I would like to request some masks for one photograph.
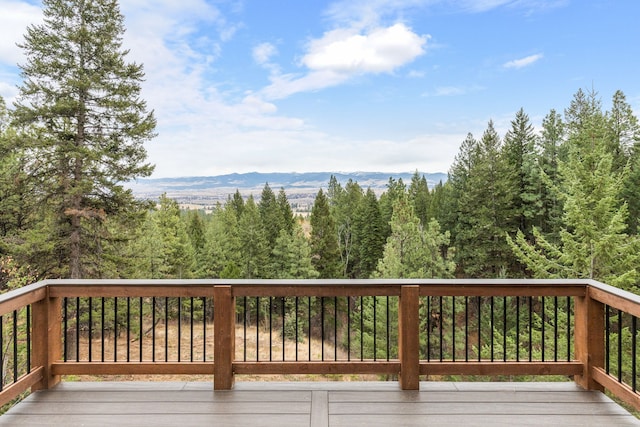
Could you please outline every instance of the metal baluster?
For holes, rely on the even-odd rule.
[[[117,321],[118,297],[114,297],[114,312],[113,329],[113,333],[114,339],[113,337],[114,351],[114,362],[117,362],[117,335],[118,337]]]
[[[520,362],[520,301],[519,296],[516,296],[516,361]]]
[[[93,298],[89,296],[88,303],[89,307],[88,318],[89,325],[88,328],[88,361],[91,362],[92,360],[92,340],[93,322],[92,317],[93,315],[92,310],[93,304],[92,302]]]
[[[18,376],[18,317],[18,313],[15,309],[13,312],[13,383],[17,382]]]

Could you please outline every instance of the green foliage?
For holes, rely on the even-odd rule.
[[[130,191],[123,189],[122,183],[137,177],[149,175],[154,168],[145,162],[146,154],[143,144],[154,136],[155,120],[140,96],[140,85],[144,77],[141,65],[126,62],[127,51],[121,48],[125,22],[116,2],[109,0],[84,1],[72,0],[44,0],[44,23],[27,27],[24,43],[19,44],[28,59],[20,66],[24,80],[15,105],[14,122],[21,132],[19,143],[29,154],[28,167],[38,187],[39,202],[53,217],[51,223],[55,257],[48,266],[41,266],[44,271],[56,269],[56,275],[74,277],[99,277],[103,245],[100,243],[120,236],[112,236],[106,226],[107,220],[115,220],[129,211],[143,208]]]
[[[317,194],[311,214],[310,218],[311,228],[311,246],[312,262],[314,267],[319,274],[319,278],[339,278],[342,276],[340,255],[340,251],[338,243],[335,221],[330,212],[329,201],[321,189]]]
[[[453,254],[448,251],[449,239],[449,232],[440,233],[440,226],[437,221],[433,220],[424,228],[416,216],[406,194],[396,200],[391,221],[391,227],[392,231],[385,246],[383,256],[378,265],[378,273],[380,277],[387,278],[451,278],[456,267],[452,260]]]
[[[516,255],[536,277],[591,278],[629,290],[633,290],[637,281],[640,243],[637,236],[629,236],[625,232],[628,213],[626,204],[621,202],[622,186],[627,173],[625,168],[619,172],[614,165],[614,154],[610,150],[604,116],[598,109],[600,103],[590,98],[586,102],[580,91],[572,104],[573,121],[568,142],[568,159],[558,164],[564,193],[564,204],[563,227],[559,234],[560,244],[555,244],[538,232],[534,232],[534,241],[530,243],[522,233],[509,242]]]

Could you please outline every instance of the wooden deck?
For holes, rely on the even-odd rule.
[[[500,383],[422,382],[420,391],[400,391],[396,382],[316,382],[238,382],[233,391],[213,391],[212,382],[63,382],[51,390],[36,392],[0,417],[0,426],[137,426],[263,426],[292,427],[313,426],[447,426],[640,426],[640,421],[601,393],[582,390],[573,383]]]

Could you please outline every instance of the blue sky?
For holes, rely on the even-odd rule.
[[[146,75],[142,93],[158,119],[158,136],[147,145],[149,160],[157,166],[153,177],[212,175],[237,172],[377,171],[388,172],[447,172],[468,131],[480,138],[490,118],[503,136],[518,109],[523,108],[537,127],[552,107],[562,113],[578,89],[597,90],[606,109],[615,90],[621,89],[636,112],[640,111],[640,2],[636,0],[280,0],[128,0],[120,2],[127,30],[124,40],[130,59],[144,64]],[[17,64],[25,61],[15,43],[21,41],[26,26],[41,19],[40,1],[0,0],[0,93],[9,103],[15,98],[20,80]]]

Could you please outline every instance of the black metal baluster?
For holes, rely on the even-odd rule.
[[[364,331],[364,307],[363,303],[364,299],[363,296],[360,296],[360,361],[364,360],[364,347],[363,343]]]
[[[31,373],[31,345],[32,347],[31,338],[31,305],[27,305],[26,308],[26,350],[27,354],[26,358],[27,366],[27,373]]]
[[[312,317],[311,302],[312,300],[310,296],[308,298],[308,314],[307,312],[308,320],[308,360],[311,361],[311,357],[312,351],[311,345],[312,331],[311,332]]]
[[[347,295],[346,299],[347,307],[347,360],[351,362],[351,306],[351,297]]]
[[[243,299],[243,361],[247,362],[247,316],[248,318],[247,311],[247,296],[244,296]]]
[[[207,338],[207,318],[206,320],[207,314],[206,308],[207,304],[206,303],[207,299],[206,297],[202,297],[202,307],[203,329],[203,361],[206,361]]]
[[[632,384],[631,384],[633,392],[637,392],[637,317],[632,315],[632,326],[631,324],[632,342],[631,346],[632,352],[631,358],[632,378]]]
[[[126,334],[126,338],[127,344],[126,348],[127,354],[127,362],[130,362],[130,346],[131,338],[130,340],[131,324],[131,298],[127,296],[126,315],[127,319]]]
[[[88,329],[88,361],[91,362],[92,360],[92,337],[93,325],[92,314],[93,316],[92,310],[93,304],[92,302],[93,298],[89,296],[88,301],[88,324],[89,322]]]
[[[5,367],[5,358],[4,351],[0,351],[0,391],[4,390]],[[0,349],[4,349],[4,315],[0,315]]]
[[[321,297],[321,360],[324,361],[324,349],[325,335],[324,331],[325,321],[325,312],[324,297]]]
[[[63,335],[64,343],[63,358],[64,362],[68,362],[68,339],[67,341],[68,334],[68,298],[64,296],[63,315]],[[0,349],[2,346],[0,342]],[[1,315],[0,320],[1,322]],[[0,385],[1,387],[1,380]]]
[[[610,309],[609,305],[605,305],[605,363],[605,370],[607,374],[610,374],[610,317]]]
[[[477,315],[478,337],[477,349],[478,355],[477,356],[478,361],[481,361],[481,314],[482,316],[481,309],[481,299],[482,299],[479,295],[477,298]]]
[[[143,360],[143,335],[144,331],[143,328],[144,324],[143,319],[143,314],[144,308],[143,301],[143,297],[139,297],[139,361],[142,362]]]
[[[566,298],[567,304],[567,317],[566,330],[567,344],[567,362],[571,361],[571,330],[572,332],[571,323],[571,297],[567,296]]]
[[[532,341],[533,321],[532,317],[533,313],[533,297],[528,297],[528,339],[529,343],[528,344],[528,361],[530,362],[532,361],[533,345]]]
[[[269,312],[268,316],[269,320],[269,361],[272,361],[272,350],[273,346],[272,341],[272,336],[273,332],[272,327],[272,317],[273,307],[272,298],[270,295],[269,300]]]
[[[260,361],[259,354],[259,324],[260,304],[260,297],[256,297],[256,361]]]
[[[443,341],[443,326],[444,322],[443,315],[443,298],[441,295],[439,298],[439,326],[438,324],[439,330],[439,361],[442,362],[443,360],[443,346],[444,348]]]
[[[545,359],[545,354],[546,340],[545,336],[546,328],[546,315],[545,317],[546,311],[545,298],[543,295],[541,298],[541,316],[542,322],[541,341],[541,358],[544,363]]]
[[[13,383],[17,382],[18,376],[18,317],[18,313],[16,309],[13,312],[13,338],[12,336],[13,342]]]
[[[507,298],[505,295],[503,298],[503,362],[506,362],[507,358]]]
[[[452,306],[452,317],[451,321],[452,325],[452,361],[456,362],[456,321],[455,323],[456,315],[456,311],[455,296],[451,296]]]
[[[155,362],[156,353],[155,348],[156,350],[155,330],[156,320],[156,298],[152,296],[152,324],[151,328],[152,334],[152,361]]]
[[[194,296],[190,297],[190,322],[189,320],[190,328],[190,361],[193,362],[194,360],[194,301],[195,303]]]
[[[516,351],[516,361],[520,362],[520,301],[519,296],[516,296]]]
[[[373,360],[376,361],[377,359],[377,305],[377,297],[373,295],[373,347],[373,351],[374,355]]]
[[[618,382],[622,382],[622,374],[623,370],[622,359],[622,343],[623,339],[622,332],[622,310],[618,309],[618,321],[617,330],[618,334],[617,345],[617,354],[618,370],[617,375]]]
[[[465,303],[465,362],[469,362],[469,344],[468,340],[469,336],[469,309],[468,305],[469,301],[469,297],[465,295],[464,299]]]
[[[431,313],[431,297],[427,295],[426,299],[427,313],[426,326],[427,340],[427,361],[430,361],[431,353],[431,322],[432,318]]]
[[[117,362],[117,339],[118,335],[117,320],[118,302],[118,298],[114,296],[114,312],[113,329],[113,333],[114,355],[114,362]]]
[[[105,362],[105,299],[103,296],[101,299],[101,362]]]
[[[182,344],[181,346],[182,336],[182,300],[180,296],[177,299],[178,304],[177,311],[177,336],[178,334],[177,341],[177,361],[180,362],[181,360],[181,350]],[[232,336],[235,336],[235,333],[232,333]]]
[[[75,332],[76,362],[79,362],[80,346],[80,299],[78,296],[76,299],[76,328]]]
[[[557,362],[558,360],[558,297],[554,295],[554,351],[554,361]]]

